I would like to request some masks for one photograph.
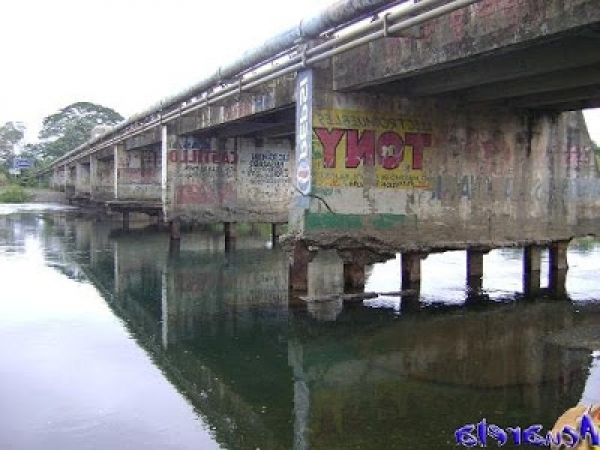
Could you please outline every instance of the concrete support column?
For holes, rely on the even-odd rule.
[[[224,227],[225,251],[229,251],[235,248],[236,238],[236,224],[232,222],[225,222]]]
[[[90,155],[90,181],[89,179],[90,187],[90,198],[94,200],[96,187],[98,186],[98,159],[94,155]]]
[[[466,265],[466,270],[467,286],[470,292],[480,291],[482,287],[483,267],[483,258],[487,251],[475,249],[467,249],[466,256],[467,256]]]
[[[118,183],[119,176],[120,158],[122,151],[119,145],[114,145],[114,160],[113,171],[114,169],[113,178],[113,190],[114,200],[119,199],[119,181]]]
[[[271,226],[271,240],[272,248],[276,248],[278,245],[278,241],[279,237],[281,234],[281,224],[276,223],[272,223]]]
[[[540,291],[541,285],[541,257],[542,247],[534,245],[530,245],[525,247],[523,251],[523,291],[525,295],[531,295]]]
[[[402,253],[401,259],[402,283],[402,289],[415,289],[418,285],[420,288],[421,274],[421,265],[422,253]]]
[[[360,289],[364,288],[366,279],[365,266],[354,262],[349,263],[344,263],[344,286],[353,289]]]
[[[550,244],[549,249],[549,287],[552,292],[561,298],[566,295],[566,278],[568,267],[567,252],[569,241],[557,241]]]
[[[550,244],[549,249],[549,254],[550,270],[568,270],[567,252],[569,241],[558,241]]]

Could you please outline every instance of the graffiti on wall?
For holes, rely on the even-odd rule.
[[[289,151],[284,150],[280,152],[270,151],[256,151],[251,153],[249,161],[244,161],[246,168],[244,174],[247,178],[249,183],[258,185],[269,184],[287,184],[289,181],[290,159]]]
[[[218,171],[226,175],[233,175],[238,161],[238,155],[234,148],[221,151],[214,150],[210,138],[183,137],[178,139],[176,148],[170,149],[168,153],[169,164],[180,164],[179,170],[183,176],[199,176],[203,177],[213,175]]]
[[[362,111],[342,110],[315,110],[313,117],[313,130],[314,156],[313,163],[314,179],[317,185],[323,187],[363,187],[365,183],[365,169],[372,167],[375,174],[375,181],[372,187],[397,189],[418,188],[429,188],[430,184],[424,170],[424,162],[432,144],[431,125],[427,122],[411,117],[379,115]]]
[[[236,201],[237,195],[235,188],[236,169],[238,162],[238,156],[235,148],[225,148],[221,150],[215,150],[211,139],[207,138],[187,137],[182,137],[177,140],[175,148],[170,149],[168,153],[168,163],[177,165],[177,176],[175,186],[176,203],[180,205],[215,205],[232,203]]]

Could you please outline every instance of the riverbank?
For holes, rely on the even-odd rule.
[[[5,186],[0,186],[0,203],[42,203],[65,204],[69,204],[63,192],[55,191],[50,189],[32,188],[28,188],[17,185],[9,185]]]
[[[31,188],[27,188],[27,192],[30,194],[31,198],[29,201],[31,203],[48,203],[69,204],[66,198],[64,192],[57,191],[49,189]]]

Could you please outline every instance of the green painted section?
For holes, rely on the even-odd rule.
[[[382,214],[370,215],[348,214],[320,213],[312,213],[308,212],[305,216],[305,229],[314,231],[319,230],[349,231],[362,229],[370,225],[376,229],[384,230],[391,229],[397,226],[405,224],[406,220],[406,215]]]
[[[365,216],[361,215],[356,215],[325,213],[307,213],[305,217],[305,228],[308,230],[355,230],[362,229]]]

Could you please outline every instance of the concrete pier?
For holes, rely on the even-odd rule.
[[[401,258],[401,282],[402,290],[413,290],[418,291],[420,290],[421,276],[421,261],[423,258],[423,254],[419,253],[402,253]]]
[[[484,266],[483,265],[483,256],[490,251],[486,250],[474,249],[468,249],[466,253],[466,282],[469,291],[476,292],[480,291],[482,289],[483,273]]]
[[[523,291],[525,295],[533,295],[539,292],[541,288],[541,259],[542,247],[535,245],[525,246],[523,250]]]

